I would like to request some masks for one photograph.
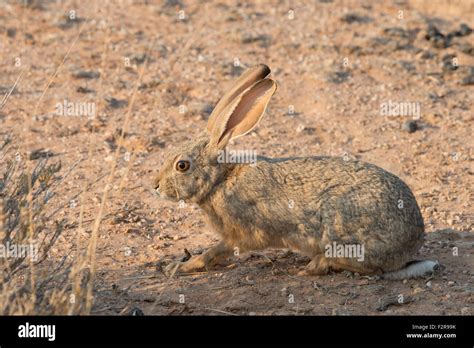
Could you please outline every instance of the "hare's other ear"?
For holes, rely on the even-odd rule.
[[[249,69],[239,77],[239,79],[235,82],[233,86],[219,101],[215,107],[209,118],[207,126],[208,131],[210,134],[212,130],[220,113],[224,110],[226,106],[230,103],[240,94],[257,82],[263,79],[271,73],[269,67],[263,64],[259,64]]]
[[[210,133],[210,144],[220,149],[226,146],[229,141],[250,132],[258,123],[263,115],[271,97],[277,89],[277,84],[272,80],[267,78],[259,81],[235,98],[219,115]]]

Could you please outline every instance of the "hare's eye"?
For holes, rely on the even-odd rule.
[[[180,172],[184,172],[188,170],[189,170],[190,166],[190,162],[186,160],[178,160],[180,161],[176,162],[176,170]]]

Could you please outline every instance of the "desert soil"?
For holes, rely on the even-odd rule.
[[[117,145],[122,147],[105,207],[97,251],[98,271],[95,284],[93,314],[222,315],[314,314],[325,315],[473,314],[474,293],[473,174],[473,133],[474,35],[461,25],[473,26],[474,3],[470,1],[302,1],[255,1],[248,3],[226,0],[212,2],[176,1],[86,1],[53,1],[3,2],[0,6],[0,87],[2,98],[20,78],[0,111],[0,136],[16,135],[34,158],[51,153],[50,161],[62,161],[64,180],[50,209],[59,210],[50,221],[68,219],[67,228],[51,253],[50,263],[59,263],[64,254],[70,257],[83,250],[90,236]],[[274,157],[316,155],[344,156],[373,163],[401,177],[412,189],[421,207],[426,227],[426,241],[418,258],[440,260],[442,271],[427,278],[398,281],[379,280],[347,272],[318,277],[292,277],[292,270],[303,267],[309,259],[286,250],[268,250],[246,254],[209,270],[167,278],[160,268],[171,259],[183,257],[185,248],[196,255],[219,240],[206,224],[200,207],[157,200],[151,183],[168,150],[202,131],[212,108],[226,89],[247,66],[266,62],[279,86],[258,129],[234,142],[235,148],[256,150],[259,155]],[[59,114],[57,104],[94,103],[96,117],[88,117],[86,110],[73,110],[71,115]],[[408,115],[383,115],[382,106],[388,102],[414,105]],[[78,229],[81,206],[84,210],[84,231]],[[125,131],[124,141],[117,141],[121,128]],[[429,25],[438,29],[440,34],[428,30]],[[81,191],[88,185],[81,205]],[[128,125],[125,116],[132,105]]]

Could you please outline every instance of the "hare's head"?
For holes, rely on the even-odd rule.
[[[193,202],[202,202],[216,186],[226,178],[233,165],[219,161],[219,155],[225,148],[229,141],[250,132],[258,123],[262,116],[271,97],[276,89],[276,83],[267,77],[271,70],[265,65],[257,65],[249,70],[240,77],[232,89],[226,93],[218,103],[209,118],[206,131],[193,140],[182,144],[168,153],[164,164],[155,180],[155,189],[160,197],[176,201],[183,200]]]

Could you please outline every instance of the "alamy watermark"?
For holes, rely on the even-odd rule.
[[[51,324],[45,325],[31,324],[27,322],[23,325],[19,325],[18,330],[18,338],[45,338],[49,341],[55,341],[55,324]]]
[[[325,247],[325,257],[330,258],[356,258],[358,262],[363,262],[365,258],[365,249],[364,245],[358,244],[339,244],[334,242],[331,244],[327,244]]]
[[[238,164],[247,163],[251,165],[256,165],[257,161],[257,152],[254,150],[220,150],[218,153],[217,163],[234,163]]]
[[[389,100],[380,104],[380,116],[407,116],[412,117],[415,119],[419,119],[421,115],[421,107],[419,102],[396,102]]]
[[[38,261],[38,245],[34,243],[30,244],[12,244],[8,241],[4,244],[0,244],[0,258],[6,258],[4,259],[15,258],[31,258],[32,261]]]
[[[63,102],[56,103],[55,108],[55,114],[59,116],[82,116],[92,118],[94,118],[96,113],[96,107],[94,102],[71,102],[64,98]]]

